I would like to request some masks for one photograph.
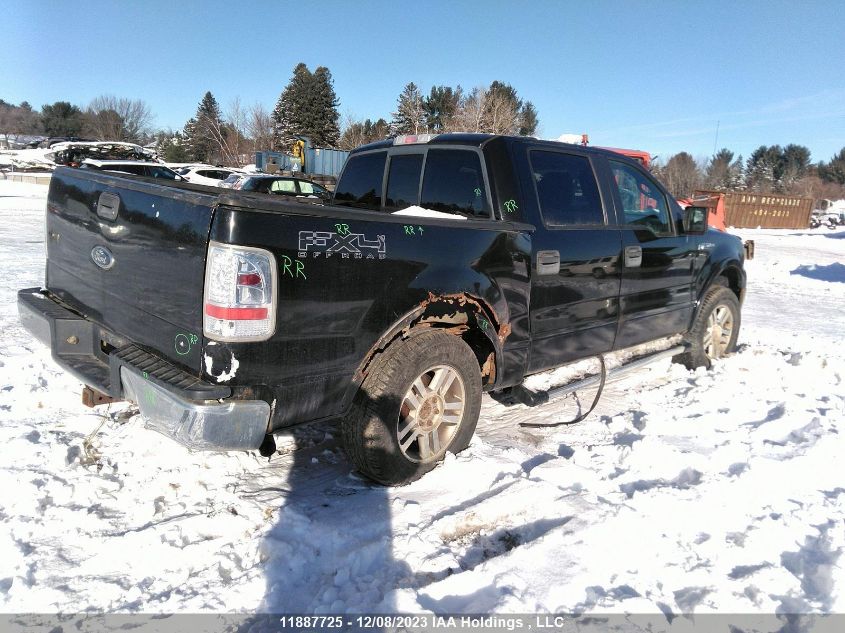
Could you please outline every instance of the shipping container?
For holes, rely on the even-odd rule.
[[[808,227],[814,202],[812,198],[777,194],[768,194],[741,192],[724,192],[701,190],[695,190],[694,199],[710,196],[724,196],[725,223],[728,227],[745,228],[769,228],[802,229]]]
[[[297,137],[301,139],[295,143],[290,154],[286,153],[265,151],[256,153],[255,163],[258,170],[269,171],[268,165],[275,165],[275,169],[282,171],[300,172],[306,176],[338,176],[350,152],[329,148],[317,148],[312,146],[310,140],[306,137]]]

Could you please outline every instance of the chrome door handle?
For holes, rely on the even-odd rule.
[[[640,267],[642,263],[642,247],[637,245],[635,246],[627,246],[624,250],[624,266],[630,268]]]
[[[547,275],[558,274],[560,271],[560,256],[558,251],[554,250],[548,250],[546,251],[538,251],[537,256],[537,271],[538,275]]]

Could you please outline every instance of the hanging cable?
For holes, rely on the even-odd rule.
[[[581,415],[571,420],[554,423],[519,423],[519,427],[534,428],[549,428],[567,425],[571,425],[582,421],[590,415],[596,407],[602,394],[606,382],[607,372],[603,355],[596,356],[599,361],[601,370],[599,386],[592,403],[589,409]]]

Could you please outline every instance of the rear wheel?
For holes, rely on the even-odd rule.
[[[737,298],[731,289],[723,285],[714,285],[707,292],[702,302],[692,327],[686,337],[686,341],[689,347],[688,351],[674,359],[691,369],[698,367],[709,367],[712,360],[718,359],[735,351],[741,321],[740,306]]]
[[[350,459],[359,471],[375,481],[388,485],[399,485],[411,482],[436,466],[448,452],[456,453],[467,447],[475,429],[480,409],[481,393],[480,369],[474,354],[461,339],[443,332],[428,331],[394,343],[374,361],[356,397],[351,413],[343,422],[344,443]]]

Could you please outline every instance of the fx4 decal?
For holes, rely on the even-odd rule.
[[[378,235],[373,239],[367,239],[366,234],[320,231],[299,231],[298,258],[317,257],[323,256],[327,258],[338,255],[345,259],[351,258],[358,259],[386,259],[386,240],[384,235]]]

